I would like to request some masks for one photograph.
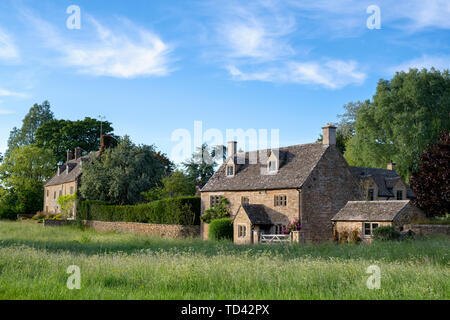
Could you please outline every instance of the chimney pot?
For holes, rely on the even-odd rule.
[[[396,164],[391,160],[387,165],[387,169],[392,171],[396,170],[395,169]]]
[[[77,147],[75,150],[75,160],[79,160],[77,159],[81,158],[81,148]]]
[[[323,145],[336,145],[336,129],[337,129],[332,123],[328,123],[328,125],[322,128],[323,132]]]
[[[67,151],[67,161],[65,162],[68,162],[73,159],[73,153],[71,151]]]

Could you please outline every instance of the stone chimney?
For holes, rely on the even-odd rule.
[[[65,162],[68,162],[73,159],[73,152],[69,151],[67,151],[67,161]]]
[[[227,157],[236,156],[237,154],[237,141],[229,141],[228,144],[227,153]]]
[[[396,170],[395,169],[396,164],[391,160],[387,165],[387,169],[392,171]]]
[[[100,147],[100,153],[102,153],[107,149],[113,146],[114,142],[114,139],[112,135],[105,135],[105,134],[101,136]]]
[[[65,168],[65,166],[63,165],[58,165],[57,171],[57,175],[60,176]]]
[[[77,159],[81,158],[81,148],[77,147],[76,149],[75,147],[75,160],[79,160]]]
[[[322,128],[323,132],[323,145],[336,145],[336,129],[337,129],[332,123],[328,123],[328,125]]]

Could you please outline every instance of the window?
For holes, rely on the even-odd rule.
[[[56,199],[56,191],[54,191],[54,199]]]
[[[285,195],[277,195],[275,196],[274,197],[274,206],[286,206],[287,204],[287,196]]]
[[[369,237],[371,237],[373,235],[373,231],[379,226],[378,223],[364,223],[364,236]]]
[[[276,172],[277,170],[276,166],[276,162],[274,161],[269,161],[269,172]]]
[[[62,196],[62,190],[59,191],[59,196]]]
[[[275,225],[275,234],[282,234],[283,228],[283,226],[281,225]]]
[[[219,196],[210,196],[210,208],[211,208],[219,204],[220,204],[221,198],[223,197]]]
[[[373,201],[374,199],[374,189],[369,189],[368,192],[368,199],[369,201]]]
[[[227,166],[226,169],[227,169],[226,174],[228,176],[233,176],[234,174],[234,167],[230,165],[231,166]]]
[[[245,238],[246,236],[246,229],[247,229],[246,225],[240,225],[242,224],[238,225],[238,237],[241,238]]]
[[[241,197],[241,204],[249,204],[249,198],[247,197]]]
[[[72,195],[74,191],[74,187],[72,185],[70,188],[70,194]]]
[[[46,191],[46,196],[49,197],[49,190]]]
[[[403,200],[403,191],[401,190],[397,190],[396,197],[397,195],[397,200]]]

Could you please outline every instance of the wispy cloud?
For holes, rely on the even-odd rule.
[[[270,67],[264,70],[245,72],[242,71],[235,66],[228,66],[227,68],[234,80],[241,81],[259,81],[279,83],[291,83],[324,87],[330,89],[338,89],[346,86],[352,84],[358,85],[363,83],[367,77],[365,73],[358,70],[358,64],[354,61],[330,60],[326,62],[318,62],[314,61],[304,62],[299,62],[291,61],[286,63],[280,67]]]
[[[19,59],[19,51],[15,44],[15,43],[11,35],[7,32],[0,28],[0,60],[11,61],[15,61]]]
[[[424,55],[422,56],[405,62],[396,66],[389,68],[388,72],[391,74],[401,71],[407,71],[411,68],[424,69],[422,68],[430,69],[433,67],[438,70],[450,69],[450,56],[445,55],[437,56]]]
[[[16,113],[12,110],[11,110],[0,108],[0,115],[10,115]]]
[[[163,41],[159,36],[152,32],[137,26],[126,20],[121,20],[115,28],[109,28],[102,24],[92,17],[86,15],[83,26],[84,36],[79,39],[67,39],[68,33],[61,34],[53,25],[26,11],[27,19],[32,22],[43,38],[47,46],[59,54],[58,59],[62,65],[75,68],[78,72],[95,76],[108,76],[120,78],[132,78],[142,76],[166,76],[174,70],[170,65],[171,61],[169,56],[172,50],[171,46]]]
[[[21,93],[19,93],[3,89],[0,88],[0,97],[16,97],[23,98],[27,97],[27,94]]]

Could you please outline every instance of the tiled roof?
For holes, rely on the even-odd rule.
[[[80,177],[82,172],[81,167],[81,162],[85,162],[90,159],[90,155],[86,155],[75,160],[75,159],[69,161],[64,164],[59,166],[60,174],[56,173],[52,178],[48,180],[45,186],[49,186],[58,185],[70,182],[76,181]],[[99,155],[96,151],[95,156]],[[67,172],[67,168],[69,169]]]
[[[395,170],[372,168],[358,167],[350,167],[351,171],[353,175],[358,181],[365,178],[372,178],[378,186],[378,196],[383,197],[396,197],[389,189],[394,187],[397,182],[401,181],[406,185],[407,195],[406,193],[407,198],[415,198],[415,194],[413,192],[405,182],[403,182],[400,176],[396,172]]]
[[[265,205],[255,204],[242,204],[242,207],[246,213],[252,224],[253,225],[271,225],[272,223],[271,219],[270,218],[265,209]]]
[[[267,174],[267,162],[261,163],[260,156],[265,154],[269,157],[271,150],[254,151],[245,153],[245,164],[237,164],[235,176],[231,177],[226,177],[226,163],[224,163],[210,179],[206,185],[202,188],[201,192],[222,191],[266,190],[275,189],[281,189],[300,188],[306,180],[325,152],[330,147],[319,143],[313,143],[279,148],[279,157],[280,163],[278,172],[275,174]],[[249,164],[249,159],[258,159],[257,164]]]
[[[332,219],[332,221],[393,221],[396,216],[405,208],[410,205],[410,200],[402,200],[398,201],[394,200],[387,200],[383,201],[349,201]]]

